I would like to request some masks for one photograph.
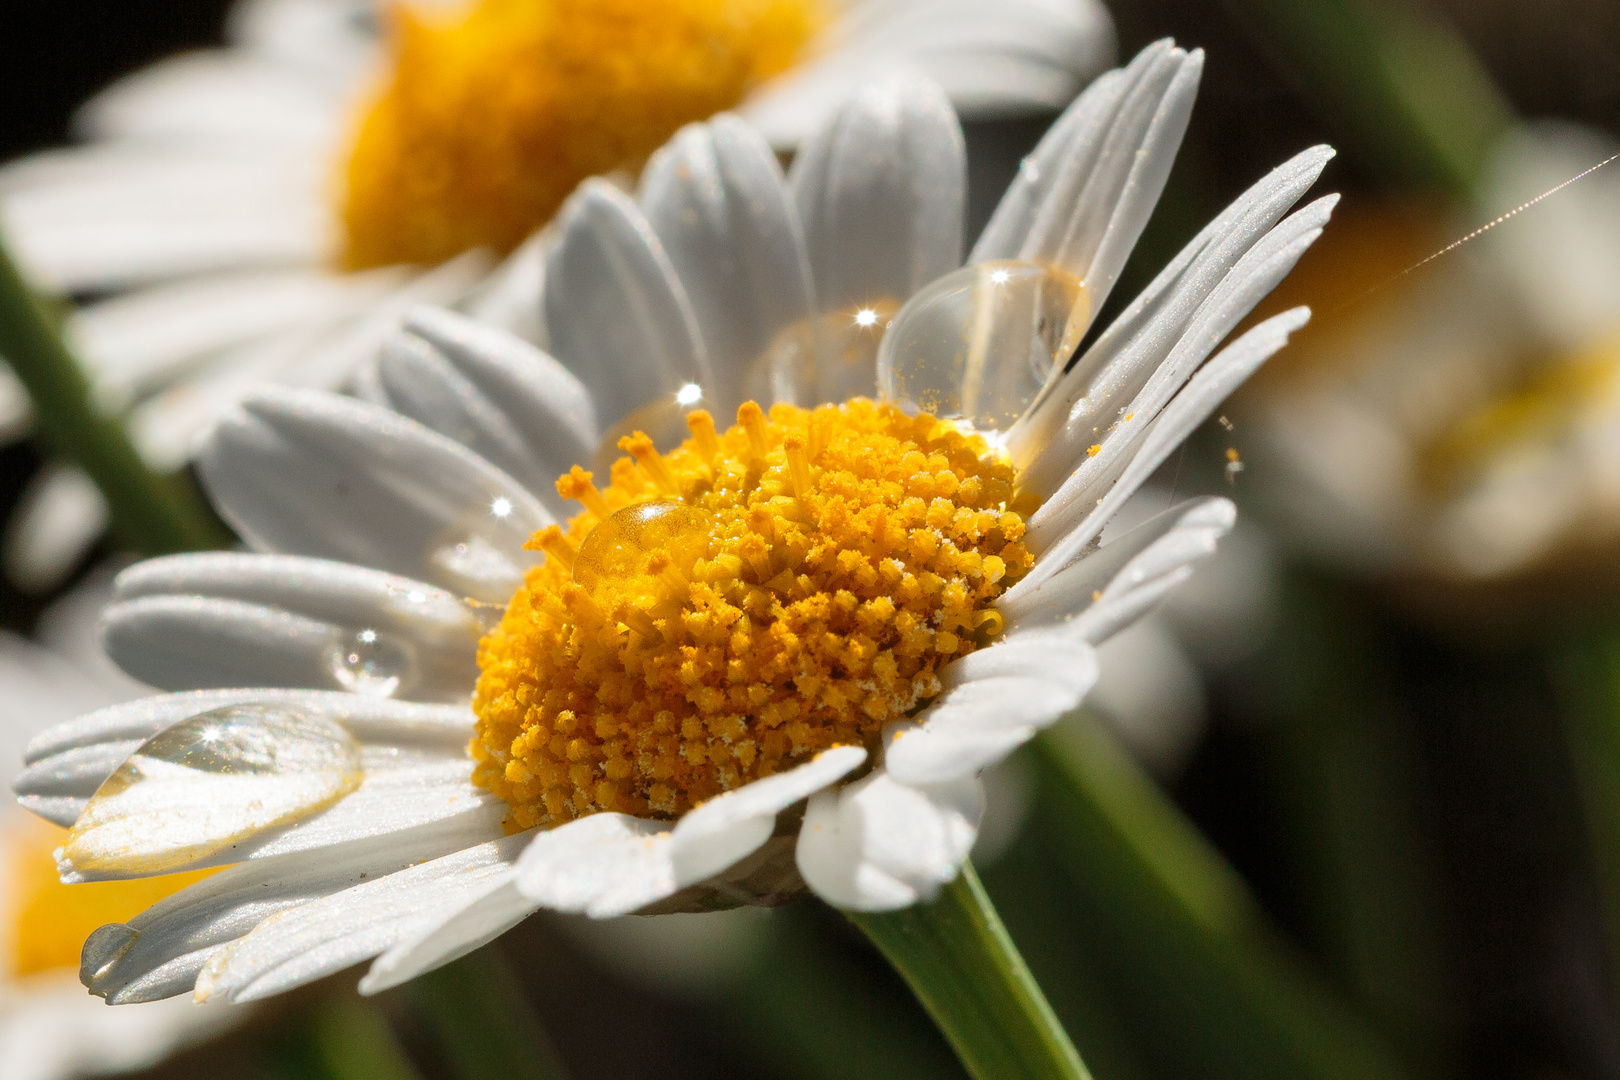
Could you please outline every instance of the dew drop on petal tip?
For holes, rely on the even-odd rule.
[[[363,777],[360,745],[344,727],[323,715],[295,707],[252,703],[222,707],[184,720],[151,737],[101,785],[70,832],[64,849],[68,860],[77,871],[149,874],[177,870],[272,828],[291,823],[327,807],[358,788]]]
[[[968,266],[941,278],[917,293],[898,313],[878,352],[879,395],[909,411],[964,418],[981,430],[1005,429],[1018,419],[1056,370],[1074,351],[1089,324],[1090,308],[1084,283],[1063,269],[1024,260],[998,260]]]

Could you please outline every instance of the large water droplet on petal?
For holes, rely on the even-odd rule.
[[[681,576],[689,575],[695,562],[708,553],[711,519],[703,509],[671,500],[660,500],[635,504],[616,511],[589,533],[581,545],[573,569],[574,580],[601,604],[626,595],[636,600],[654,594],[660,574],[667,580],[670,568]],[[655,563],[654,555],[666,556]]]
[[[1089,303],[1083,282],[1061,269],[1021,260],[999,260],[969,266],[934,281],[909,300],[884,338],[877,360],[879,397],[905,408],[968,420],[981,430],[1004,429],[1012,424],[1074,351],[1089,323]]]
[[[361,746],[343,726],[313,711],[277,704],[246,704],[223,707],[191,717],[151,737],[102,784],[72,828],[65,847],[66,857],[79,872],[140,875],[181,870],[266,830],[301,819],[329,806],[356,789],[362,781]]]
[[[394,696],[415,681],[416,667],[414,651],[408,643],[368,628],[352,633],[347,633],[326,648],[326,664],[337,688],[353,693],[382,698]]]

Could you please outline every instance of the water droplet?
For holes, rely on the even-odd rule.
[[[1040,178],[1040,169],[1032,157],[1026,157],[1021,160],[1019,170],[1021,178],[1027,183],[1032,184],[1037,183]]]
[[[378,698],[391,697],[414,682],[416,667],[413,652],[409,644],[371,629],[364,629],[351,635],[347,635],[327,646],[326,665],[337,688],[350,692]]]
[[[276,704],[240,704],[212,710],[175,724],[147,740],[102,784],[72,828],[65,847],[66,858],[80,873],[105,873],[116,876],[172,872],[192,866],[266,830],[293,822],[330,806],[359,786],[363,777],[360,744],[338,723],[310,710]]]
[[[916,294],[897,314],[877,358],[878,391],[882,398],[908,408],[970,420],[979,429],[1004,429],[1016,420],[1077,346],[1089,323],[1089,305],[1084,284],[1066,271],[1022,260],[999,260],[969,266],[938,279]]]
[[[779,332],[750,371],[747,392],[760,400],[771,399],[811,406],[826,401],[841,402],[857,396],[873,396],[876,390],[875,367],[879,346],[900,304],[889,297],[867,301],[796,323]]]
[[[648,566],[651,556],[658,551],[668,556],[670,566],[683,576],[690,574],[693,564],[708,553],[711,519],[703,509],[671,500],[657,500],[624,507],[596,526],[581,543],[573,570],[574,580],[600,603],[610,607],[613,600],[626,597],[639,601],[656,596],[657,574]]]
[[[592,468],[600,475],[608,475],[614,462],[625,455],[618,445],[620,439],[637,431],[645,432],[661,452],[669,452],[689,436],[686,415],[699,407],[715,412],[715,404],[696,383],[686,383],[675,393],[663,394],[623,417],[604,434],[592,462]],[[717,423],[724,428],[724,417],[717,414]]]
[[[486,601],[500,603],[508,599],[521,583],[523,571],[514,560],[484,537],[476,534],[464,535],[453,541],[442,544],[432,551],[428,561],[437,572],[434,579],[456,591]]]

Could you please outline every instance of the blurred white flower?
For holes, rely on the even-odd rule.
[[[124,79],[83,106],[76,124],[84,145],[35,155],[0,169],[0,220],[15,254],[38,287],[90,299],[65,325],[107,408],[128,412],[137,448],[160,471],[183,466],[201,433],[252,386],[268,383],[337,389],[415,302],[454,303],[532,337],[540,327],[532,299],[541,263],[540,241],[522,248],[491,278],[492,256],[504,255],[547,220],[556,204],[585,175],[636,163],[682,124],[736,106],[781,149],[793,148],[851,86],[882,71],[911,68],[937,79],[964,113],[988,117],[1059,108],[1113,59],[1113,24],[1097,0],[562,0],[543,3],[420,1],[396,6],[393,48],[382,47],[385,5],[364,0],[242,0],[230,15],[228,48],[180,54]],[[45,590],[73,566],[105,524],[106,508],[81,474],[62,468],[39,477],[2,552],[9,574],[25,588]],[[0,431],[25,427],[27,396],[9,378],[0,388]]]
[[[1339,564],[1373,574],[1415,575],[1459,583],[1502,582],[1611,562],[1620,533],[1620,171],[1600,170],[1406,278],[1386,280],[1404,264],[1441,246],[1451,225],[1409,214],[1348,216],[1318,262],[1324,268],[1349,265],[1334,254],[1355,243],[1401,253],[1398,259],[1371,260],[1378,272],[1344,275],[1339,296],[1291,355],[1290,376],[1268,379],[1237,406],[1256,438],[1260,471],[1276,486],[1264,491],[1272,519],[1289,536]],[[1480,217],[1494,216],[1537,196],[1610,156],[1618,148],[1605,136],[1569,124],[1549,123],[1514,130],[1495,151],[1479,195]]]

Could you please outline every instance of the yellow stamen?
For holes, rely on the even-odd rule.
[[[0,835],[6,861],[4,905],[9,948],[10,976],[19,977],[57,969],[77,972],[84,940],[99,926],[113,922],[125,922],[157,902],[216,871],[208,870],[115,882],[99,882],[67,886],[60,883],[52,852],[67,840],[67,830],[33,818],[12,823]]]
[[[481,0],[446,18],[399,4],[392,9],[392,71],[366,107],[345,167],[342,216],[346,236],[342,262],[350,269],[404,262],[435,263],[476,246],[508,252],[548,219],[583,178],[636,166],[683,125],[736,105],[761,82],[795,64],[825,20],[817,0]]]
[[[584,512],[568,525],[579,556],[571,572],[554,559],[531,569],[500,624],[480,645],[473,780],[509,802],[508,828],[552,825],[603,810],[671,818],[724,791],[793,766],[836,744],[878,746],[884,722],[912,713],[939,691],[938,666],[993,639],[1003,620],[989,605],[1030,567],[1022,516],[1011,508],[1016,478],[1004,456],[956,425],[861,400],[815,409],[742,407],[738,425],[721,434],[697,420],[693,438],[660,458],[682,496],[674,500],[643,482],[644,470],[621,461],[601,498],[616,511],[606,519]],[[548,616],[560,606],[571,614],[564,626]]]
[[[795,496],[800,498],[810,490],[809,456],[805,437],[797,433],[791,433],[784,438],[784,451],[788,461],[790,482]]]
[[[575,545],[555,524],[538,532],[524,546],[531,550],[540,550],[558,561],[565,569],[572,570],[578,553]]]
[[[720,447],[714,423],[711,415],[707,410],[697,409],[688,414],[686,422],[695,440],[696,447],[706,463],[712,464],[720,452]]]
[[[637,431],[631,435],[620,438],[618,447],[632,456],[660,493],[671,496],[680,495],[679,484],[657,450],[651,438],[645,432]]]
[[[593,474],[576,465],[569,473],[559,477],[556,485],[559,495],[565,499],[578,501],[600,520],[605,520],[612,512],[593,482]]]
[[[757,466],[763,464],[767,446],[766,420],[763,410],[756,402],[750,401],[740,406],[737,413],[738,422],[746,432],[753,463]]]

